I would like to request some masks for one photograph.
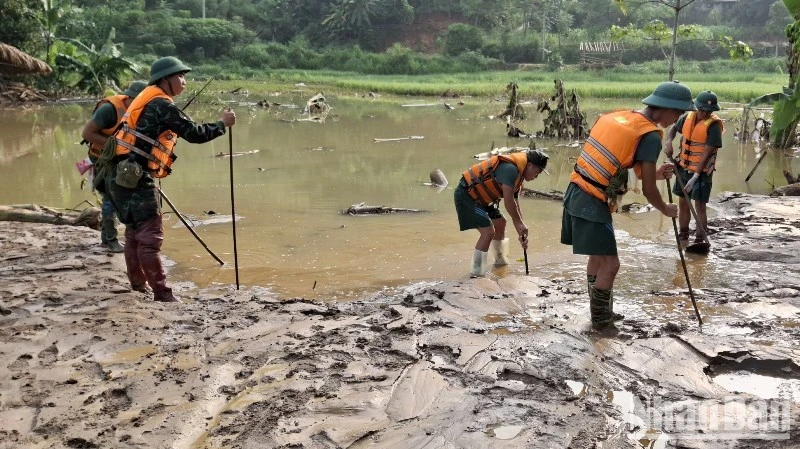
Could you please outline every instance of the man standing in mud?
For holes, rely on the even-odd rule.
[[[120,123],[125,112],[135,98],[148,84],[143,81],[133,81],[121,95],[115,95],[107,97],[97,103],[91,118],[86,124],[82,132],[82,137],[89,147],[88,156],[92,164],[96,163],[107,140],[114,132]],[[118,239],[118,234],[116,226],[116,212],[108,195],[102,194],[101,218],[101,246],[109,248],[111,252],[120,253],[124,250]],[[96,169],[93,165],[92,170]]]
[[[659,127],[665,128],[673,125],[686,110],[694,110],[690,89],[677,82],[661,83],[643,102],[647,107],[642,110],[618,111],[603,115],[596,122],[575,165],[564,199],[561,240],[563,244],[572,245],[574,254],[588,255],[587,274],[592,328],[596,330],[615,330],[613,322],[623,317],[613,312],[613,284],[620,266],[611,215],[618,176],[627,175],[627,168],[633,168],[642,183],[642,192],[652,206],[668,217],[677,217],[677,205],[664,203],[655,181],[671,175],[673,166],[667,163],[656,169],[656,162],[661,151],[663,132]]]
[[[179,136],[191,143],[207,142],[225,134],[225,128],[235,125],[236,116],[231,110],[223,112],[219,121],[212,123],[196,124],[174,104],[173,98],[183,92],[186,84],[185,75],[191,69],[173,57],[165,57],[153,62],[149,84],[134,101],[125,114],[122,127],[115,136],[116,144],[114,161],[117,166],[106,179],[106,187],[118,212],[120,220],[126,225],[125,259],[128,277],[133,290],[147,292],[147,284],[152,288],[155,301],[168,302],[181,302],[167,285],[166,276],[160,257],[160,251],[163,240],[163,224],[158,199],[159,193],[153,179],[167,177],[172,171],[171,166],[175,159],[173,149]]]
[[[695,244],[701,244],[706,241],[707,219],[707,204],[710,198],[713,173],[718,150],[722,147],[722,135],[724,128],[721,119],[712,112],[720,110],[716,94],[711,91],[703,91],[693,101],[697,109],[684,115],[671,127],[667,136],[667,144],[663,151],[670,159],[674,152],[673,141],[679,131],[682,135],[678,160],[680,167],[677,172],[678,177],[684,187],[682,192],[678,183],[674,184],[673,193],[679,197],[679,221],[680,227],[679,238],[684,241],[689,239],[690,205],[684,195],[684,191],[695,203],[697,218],[695,237]]]
[[[501,199],[519,236],[520,243],[525,250],[528,245],[528,229],[522,219],[518,201],[518,197],[523,181],[532,181],[546,168],[549,156],[538,150],[529,150],[524,152],[494,156],[487,160],[477,164],[465,171],[454,193],[455,204],[461,231],[472,229],[478,229],[480,235],[475,247],[472,259],[471,277],[479,277],[485,275],[489,248],[492,247],[495,258],[495,266],[508,265],[509,242],[505,236],[506,220],[499,211],[498,205]]]

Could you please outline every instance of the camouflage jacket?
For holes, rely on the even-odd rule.
[[[179,137],[191,143],[205,143],[225,134],[225,125],[220,121],[212,123],[198,124],[191,120],[177,105],[162,98],[156,98],[146,105],[137,122],[137,131],[155,140],[163,132],[169,130],[173,132]],[[146,151],[150,151],[151,145],[137,138],[135,146]],[[146,160],[140,156],[135,157],[141,165],[146,166]]]

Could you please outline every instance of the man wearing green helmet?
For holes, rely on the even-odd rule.
[[[690,89],[676,81],[660,84],[643,102],[646,106],[643,110],[619,111],[603,115],[597,120],[575,165],[564,199],[561,242],[573,246],[573,253],[588,255],[587,274],[592,328],[596,330],[615,330],[613,322],[623,317],[613,312],[613,284],[620,266],[612,220],[613,197],[617,194],[614,181],[631,167],[642,181],[642,191],[652,206],[668,217],[677,217],[677,205],[664,203],[655,180],[671,177],[673,164],[665,164],[657,169],[656,162],[661,151],[662,128],[672,126],[685,111],[694,109]]]
[[[174,102],[173,98],[183,92],[186,86],[185,75],[191,69],[176,58],[166,57],[153,62],[149,84],[128,108],[123,119],[123,125],[115,135],[117,170],[106,178],[106,187],[117,209],[120,220],[126,225],[125,258],[129,280],[134,290],[147,292],[147,284],[152,289],[155,301],[168,302],[181,302],[167,285],[166,275],[159,255],[163,238],[162,216],[158,200],[159,195],[154,179],[168,176],[172,171],[171,167],[175,159],[174,148],[178,137],[192,143],[205,143],[225,134],[226,128],[235,125],[236,117],[233,111],[223,111],[218,122],[198,124],[191,120]]]
[[[82,132],[82,137],[89,147],[88,156],[90,163],[95,164],[107,140],[113,133],[121,121],[125,112],[135,98],[148,84],[143,81],[133,81],[121,95],[113,95],[105,98],[96,104],[91,118],[85,125]],[[123,252],[123,247],[118,241],[115,216],[116,212],[110,198],[104,194],[101,209],[101,245],[116,253]]]
[[[664,149],[664,153],[671,158],[674,152],[673,141],[679,131],[682,135],[678,160],[680,167],[676,173],[684,186],[683,193],[676,182],[673,191],[679,197],[679,221],[680,227],[679,238],[684,241],[689,239],[690,206],[684,195],[684,191],[695,203],[697,218],[695,237],[695,244],[706,242],[707,222],[707,204],[710,198],[713,174],[718,150],[722,147],[722,136],[724,129],[722,121],[714,112],[720,110],[716,94],[711,91],[703,91],[693,100],[697,110],[683,115],[670,130],[667,137],[668,144]]]

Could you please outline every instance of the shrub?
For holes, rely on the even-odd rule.
[[[444,40],[444,52],[449,55],[454,56],[467,51],[473,51],[480,50],[483,45],[483,32],[477,27],[461,23],[454,23],[449,26],[446,32]]]

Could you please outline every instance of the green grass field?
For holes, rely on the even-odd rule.
[[[666,75],[626,73],[616,71],[596,72],[499,71],[479,73],[426,75],[368,75],[344,72],[288,70],[276,70],[263,73],[263,78],[219,80],[214,82],[214,91],[227,91],[242,87],[257,96],[273,92],[296,89],[295,84],[304,82],[306,89],[341,95],[361,95],[370,92],[392,96],[440,96],[446,92],[466,96],[490,97],[503,95],[507,82],[517,81],[523,100],[550,95],[553,89],[553,79],[563,79],[566,89],[575,89],[583,99],[626,98],[643,98],[651,93],[655,86],[666,79]],[[703,73],[687,74],[677,78],[689,86],[693,92],[709,89],[717,93],[721,102],[738,102],[745,103],[758,96],[779,90],[788,82],[788,76],[778,73],[759,73],[731,72],[727,73]],[[189,89],[197,89],[204,83],[199,79],[190,83]]]

